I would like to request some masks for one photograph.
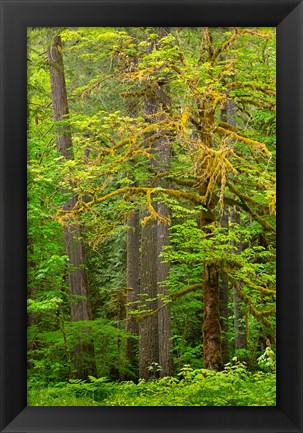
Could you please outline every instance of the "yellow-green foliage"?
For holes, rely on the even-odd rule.
[[[92,377],[88,383],[81,381],[73,381],[68,384],[62,383],[46,388],[40,388],[33,387],[29,392],[29,405],[46,406],[158,406],[275,406],[276,384],[274,373],[266,373],[259,371],[255,373],[249,373],[244,364],[237,362],[225,365],[224,371],[216,372],[204,369],[193,370],[187,364],[183,367],[177,377],[167,377],[147,382],[141,379],[137,384],[131,381],[118,383],[109,382],[106,378],[96,379]]]

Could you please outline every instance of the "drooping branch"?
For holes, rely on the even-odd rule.
[[[186,179],[177,177],[177,174],[173,174],[166,171],[167,172],[160,172],[155,170],[151,168],[147,169],[152,172],[155,176],[158,179],[163,178],[170,181],[175,183],[178,185],[186,186],[191,187],[197,186],[198,182],[197,178]]]
[[[244,32],[244,31],[237,28],[234,28],[234,31],[232,35],[214,51],[211,57],[212,62],[214,63],[216,59],[218,59],[223,52],[227,52],[230,48],[235,40],[239,38]]]
[[[237,140],[254,147],[265,154],[271,156],[271,153],[267,148],[265,144],[255,140],[253,140],[237,133],[230,129],[231,128],[227,129],[219,125],[216,128],[217,131],[225,134],[231,136]]]
[[[276,295],[276,291],[274,290],[268,289],[262,286],[255,284],[249,280],[242,276],[241,277],[241,281],[246,284],[252,288],[261,292],[268,295],[273,295],[275,299]]]
[[[271,314],[275,315],[276,309],[274,308],[270,310],[264,311],[260,311],[254,306],[250,297],[242,291],[240,284],[231,274],[228,274],[230,281],[234,284],[236,289],[239,296],[244,302],[247,306],[248,305],[251,313],[256,319],[271,330],[273,337],[274,337],[275,332],[272,324],[266,317],[266,316],[270,316]]]
[[[248,87],[254,90],[260,91],[267,94],[271,96],[275,96],[276,93],[275,90],[269,88],[261,84],[259,84],[252,82],[237,82],[236,81],[228,83],[224,86],[227,88],[246,88]]]
[[[242,204],[242,208],[248,212],[255,220],[267,230],[276,233],[276,228],[259,215],[248,206],[247,201],[248,201],[246,196],[240,192],[238,188],[235,187],[232,183],[228,182],[227,181],[227,185],[230,190],[231,191],[236,195],[237,195],[240,200]]]
[[[204,288],[202,283],[198,283],[187,287],[183,289],[176,293],[170,295],[166,297],[161,306],[157,309],[142,313],[143,314],[135,314],[135,320],[140,321],[152,316],[155,314],[159,313],[160,310],[166,306],[166,305],[182,296],[183,296],[198,289]]]
[[[101,197],[95,197],[90,201],[86,203],[84,202],[78,202],[73,210],[73,214],[77,214],[81,213],[95,205],[104,202],[113,197],[124,194],[155,194],[153,195],[161,194],[165,194],[172,197],[181,198],[188,200],[199,205],[205,204],[206,198],[203,196],[177,190],[173,189],[158,188],[144,187],[123,187],[104,195]]]
[[[245,29],[234,28],[234,30],[233,34],[216,49],[213,53],[210,59],[214,62],[217,58],[218,59],[221,54],[228,51],[236,40],[243,35],[248,34],[249,34],[260,37],[266,39],[268,39],[269,35],[252,29]]]

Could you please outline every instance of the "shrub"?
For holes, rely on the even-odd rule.
[[[88,382],[73,380],[68,383],[61,383],[39,391],[35,389],[29,390],[29,405],[87,406],[85,405],[98,406],[274,406],[276,393],[276,377],[272,372],[259,371],[255,373],[248,372],[245,364],[234,359],[231,363],[226,364],[224,370],[217,372],[205,369],[193,369],[188,365],[184,366],[177,377],[166,377],[149,381],[141,380],[136,384],[132,381],[122,382],[111,382],[106,378],[98,378],[90,377]]]

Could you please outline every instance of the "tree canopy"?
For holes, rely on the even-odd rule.
[[[275,113],[276,37],[274,28],[227,27],[223,28],[87,28],[32,28],[28,30],[28,384],[33,405],[46,398],[48,406],[58,400],[35,395],[34,388],[61,385],[63,406],[64,395],[100,395],[94,403],[102,405],[186,405],[179,394],[180,389],[189,398],[191,386],[195,391],[190,405],[275,405],[276,289],[276,136]],[[230,400],[226,395],[236,377],[241,383],[239,396]],[[160,396],[165,387],[169,390],[161,402]],[[202,392],[198,385],[203,378],[205,385]],[[219,391],[220,384],[226,387],[226,393]]]

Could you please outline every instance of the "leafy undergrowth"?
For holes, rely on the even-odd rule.
[[[276,380],[274,373],[267,373],[260,371],[253,373],[248,372],[243,364],[239,363],[235,365],[226,364],[224,371],[216,372],[204,369],[194,370],[188,366],[184,367],[177,377],[167,377],[147,382],[141,379],[137,384],[131,381],[125,382],[110,382],[105,378],[98,379],[91,377],[89,382],[73,380],[69,383],[62,382],[48,387],[40,388],[30,384],[28,394],[28,404],[34,406],[276,406]]]

